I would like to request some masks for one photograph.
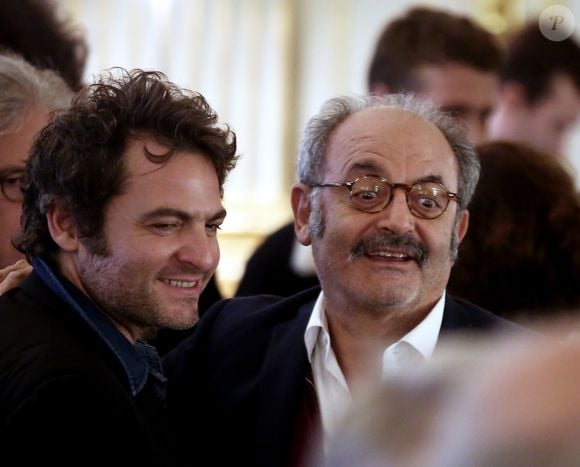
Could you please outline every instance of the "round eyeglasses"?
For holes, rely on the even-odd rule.
[[[0,172],[0,188],[4,197],[13,202],[20,202],[23,200],[24,192],[23,192],[26,180],[26,173],[24,169],[12,169]]]
[[[345,187],[349,190],[351,201],[356,209],[366,212],[373,213],[381,211],[389,205],[392,200],[395,188],[400,188],[405,191],[406,201],[410,211],[416,217],[427,219],[434,219],[440,217],[448,207],[450,200],[460,201],[458,195],[449,191],[444,185],[431,181],[424,181],[409,185],[401,183],[393,183],[382,177],[375,175],[364,175],[352,181],[315,184],[310,187]]]

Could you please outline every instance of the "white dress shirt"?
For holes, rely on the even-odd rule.
[[[340,425],[343,417],[351,402],[352,398],[344,375],[339,365],[331,344],[331,340],[324,307],[324,296],[322,291],[315,304],[304,335],[307,353],[311,367],[321,415],[324,438],[324,444]],[[430,358],[437,342],[442,321],[445,298],[445,291],[441,298],[423,320],[413,329],[399,340],[385,349],[383,356],[383,377],[387,377],[392,372],[400,371],[417,359],[421,360]]]

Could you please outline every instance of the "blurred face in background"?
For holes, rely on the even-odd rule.
[[[580,93],[571,78],[564,74],[557,74],[552,77],[550,85],[544,95],[529,103],[524,87],[520,83],[510,82],[503,85],[501,101],[497,111],[490,120],[490,136],[494,139],[521,142],[559,157],[564,157],[567,138],[571,130],[576,123],[580,112]]]
[[[459,63],[451,62],[445,64],[435,65],[423,65],[418,71],[418,76],[421,87],[420,92],[432,101],[443,110],[451,113],[465,122],[468,128],[470,136],[475,144],[479,144],[487,139],[487,121],[497,100],[499,88],[499,79],[495,72],[479,70],[470,66]]]
[[[3,189],[0,193],[0,269],[9,265],[24,257],[12,246],[12,239],[16,236],[20,229],[21,200],[20,191],[20,182],[28,155],[35,136],[44,127],[48,119],[48,109],[40,107],[33,107],[25,115],[23,119],[15,122],[6,129],[0,132],[0,177]]]

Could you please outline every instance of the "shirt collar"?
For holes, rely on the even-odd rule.
[[[56,294],[69,305],[70,309],[92,329],[107,348],[112,352],[123,369],[132,395],[136,396],[144,388],[150,373],[159,389],[157,395],[163,396],[166,379],[162,374],[159,357],[154,347],[140,341],[135,345],[131,344],[106,315],[96,307],[94,303],[73,284],[65,278],[57,273],[44,261],[35,257],[32,262],[35,271],[44,283]]]
[[[315,303],[307,325],[304,338],[309,362],[312,363],[312,356],[320,334],[322,333],[323,349],[325,357],[327,356],[330,350],[330,336],[326,316],[324,312],[324,293],[321,291]]]
[[[441,297],[432,309],[419,324],[399,340],[409,344],[419,351],[426,360],[431,358],[437,342],[441,326],[443,316],[446,293],[444,291]],[[397,344],[393,343],[389,348]]]
[[[444,290],[442,296],[433,308],[419,324],[397,342],[390,345],[385,352],[402,341],[411,345],[420,352],[425,359],[429,359],[432,355],[437,342],[442,321],[446,294]],[[318,340],[319,334],[322,333],[322,342],[324,353],[327,356],[331,346],[329,330],[323,304],[324,300],[324,295],[322,290],[315,303],[314,307],[307,325],[304,338],[309,362],[312,363],[312,355]]]

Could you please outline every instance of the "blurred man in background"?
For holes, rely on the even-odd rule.
[[[471,138],[476,144],[486,139],[487,131],[486,124],[497,98],[502,52],[498,42],[493,35],[467,17],[424,7],[418,7],[410,10],[404,15],[387,24],[378,41],[371,62],[368,75],[368,87],[371,94],[380,95],[394,92],[409,91],[420,94],[432,100],[440,109],[451,112],[467,124]]]
[[[20,230],[20,218],[23,195],[22,189],[25,181],[25,164],[35,136],[49,120],[49,114],[52,110],[67,107],[72,97],[72,91],[60,76],[51,70],[41,70],[33,66],[17,55],[11,54],[0,54],[0,227],[0,269],[6,267],[24,257],[11,243]]]
[[[490,138],[495,139],[526,143],[561,158],[564,154],[566,140],[580,113],[580,46],[572,37],[559,41],[550,40],[541,33],[537,22],[532,22],[515,35],[509,44],[501,76],[500,98],[490,121]]]

